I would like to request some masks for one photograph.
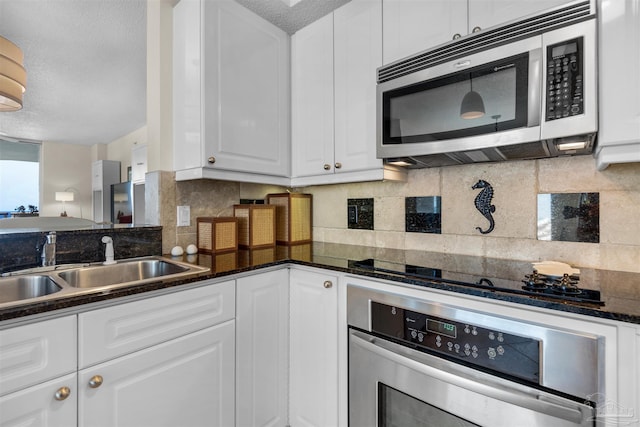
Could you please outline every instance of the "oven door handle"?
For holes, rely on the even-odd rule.
[[[525,391],[512,387],[510,381],[447,361],[358,331],[351,330],[351,338],[352,343],[391,361],[431,377],[485,396],[558,418],[573,422],[579,425],[587,425],[595,416],[593,408],[565,399],[561,399],[549,394],[540,392],[532,387],[521,386]],[[428,364],[433,360],[438,367]]]

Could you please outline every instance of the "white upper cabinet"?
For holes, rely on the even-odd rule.
[[[131,181],[135,184],[145,184],[145,176],[147,172],[147,145],[137,145],[132,148],[131,161]]]
[[[333,173],[333,134],[334,130],[333,93],[333,15],[329,14],[315,22],[298,31],[292,38],[292,142],[293,176],[326,174]]]
[[[292,38],[292,137],[293,145],[292,186],[389,179],[400,180],[406,179],[404,173],[383,165],[382,160],[376,158],[376,70],[382,63],[382,21],[380,0],[353,0],[331,14],[324,17],[297,32]]]
[[[380,0],[354,0],[334,12],[334,15],[334,133],[335,162],[340,162],[345,170],[365,170],[382,168],[382,160],[376,158],[375,152],[376,130],[376,69],[382,65],[382,13]]]
[[[383,0],[384,56],[384,63],[387,64],[462,36],[536,13],[569,2],[567,0],[402,0]]]
[[[454,34],[466,34],[467,28],[467,0],[437,0],[433,1],[415,0],[383,0],[383,24],[384,34],[383,43],[384,65],[429,48],[451,40]]]
[[[599,10],[600,17],[599,21],[599,121],[598,144],[596,148],[596,164],[599,171],[614,163],[640,162],[640,9],[638,0],[618,0],[614,1],[603,1]]]
[[[469,20],[467,30],[468,33],[482,30],[511,21],[520,19],[570,2],[570,0],[468,0],[468,14]]]
[[[173,84],[174,122],[174,166],[177,180],[212,178],[288,185],[290,172],[290,93],[289,88],[290,48],[288,34],[231,0],[210,1],[194,0],[181,0],[174,8]]]

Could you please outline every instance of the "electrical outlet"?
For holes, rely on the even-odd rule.
[[[177,226],[190,226],[190,206],[177,206]]]

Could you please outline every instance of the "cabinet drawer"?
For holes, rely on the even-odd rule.
[[[0,331],[0,396],[71,372],[76,370],[76,357],[77,349],[76,345],[77,329],[75,316],[69,316],[61,318],[26,325]]]
[[[79,367],[82,368],[169,340],[222,322],[233,318],[235,314],[235,281],[228,281],[190,290],[106,308],[80,314],[78,319],[79,349]]]

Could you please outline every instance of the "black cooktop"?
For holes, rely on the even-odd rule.
[[[534,270],[523,273],[521,278],[506,278],[486,277],[425,266],[406,264],[401,264],[368,258],[361,260],[349,261],[350,268],[404,277],[410,279],[419,279],[415,284],[420,285],[419,280],[474,288],[488,291],[519,295],[537,299],[542,299],[593,307],[601,307],[605,304],[602,299],[599,291],[580,287],[580,277],[576,275],[559,277],[539,274]]]

